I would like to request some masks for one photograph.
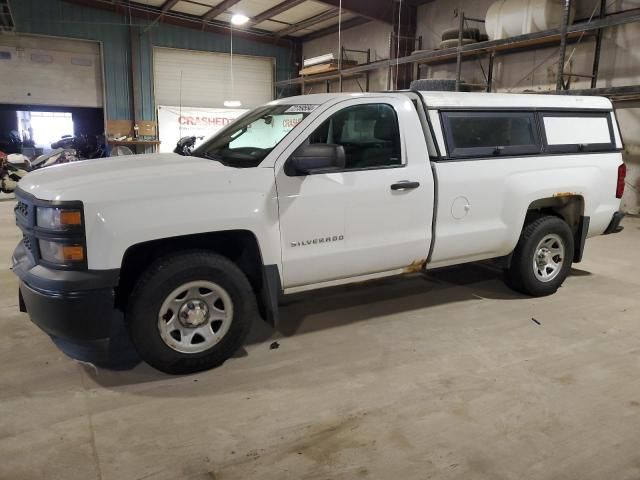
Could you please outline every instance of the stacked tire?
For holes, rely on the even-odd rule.
[[[444,49],[457,47],[459,42],[459,28],[452,28],[444,31],[441,36],[442,40],[439,46],[440,49]],[[464,45],[486,41],[488,40],[488,36],[480,32],[479,28],[465,28],[462,32],[462,45]]]

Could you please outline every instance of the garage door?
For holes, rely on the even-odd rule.
[[[272,100],[273,84],[274,59],[270,57],[258,57],[237,55],[233,55],[234,92],[231,87],[230,66],[230,54],[214,53],[154,47],[154,84],[156,105],[168,106],[203,107],[223,107],[224,100],[240,100],[243,108],[251,108]]]
[[[22,35],[0,35],[0,77],[2,85],[0,89],[0,103],[38,105],[87,107],[100,108],[103,104],[103,91],[99,43]]]

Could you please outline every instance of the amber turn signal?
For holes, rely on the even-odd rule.
[[[72,245],[64,245],[62,248],[63,257],[64,261],[72,261],[76,262],[80,261],[84,261],[84,249],[82,246]]]
[[[77,210],[60,210],[60,225],[78,226],[82,224],[81,212]]]

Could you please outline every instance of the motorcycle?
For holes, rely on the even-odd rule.
[[[105,157],[106,153],[104,138],[101,136],[91,137],[83,134],[76,136],[64,136],[59,140],[51,144],[51,148],[56,149],[75,150],[78,159],[89,159]]]
[[[20,167],[21,163],[17,162],[15,163],[11,161],[11,157],[17,156],[27,158],[21,155],[12,155],[5,156],[0,156],[0,191],[3,193],[12,193],[15,189],[19,181],[28,173],[26,169]]]
[[[80,160],[75,149],[67,148],[56,148],[56,149],[46,154],[41,155],[31,162],[30,170],[35,170],[47,167],[56,164],[60,164],[72,162]]]
[[[23,141],[18,131],[13,130],[9,132],[0,135],[0,150],[7,154],[20,153],[22,150],[23,145]]]
[[[30,170],[45,168],[52,165],[72,162],[81,160],[105,157],[106,149],[100,135],[90,139],[87,135],[71,136],[67,135],[57,141],[52,143],[51,146],[54,150],[46,154],[41,155],[31,162],[31,166]]]

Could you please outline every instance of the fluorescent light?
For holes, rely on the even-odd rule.
[[[225,101],[224,101],[223,105],[228,108],[236,108],[241,106],[242,105],[241,101],[237,100],[227,100]]]
[[[243,25],[249,21],[249,17],[248,17],[243,14],[242,14],[237,13],[232,15],[231,22],[233,25],[237,25],[238,26]]]

